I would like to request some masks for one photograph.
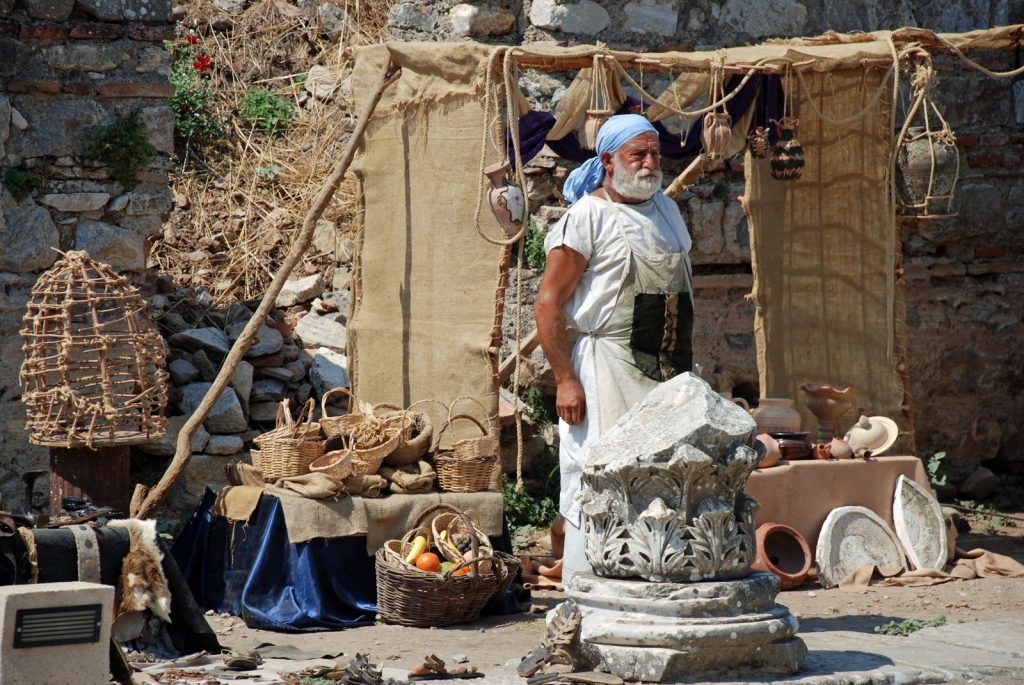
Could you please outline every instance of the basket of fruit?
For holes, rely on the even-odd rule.
[[[490,598],[507,590],[519,569],[519,560],[511,555],[492,551],[490,546],[482,543],[471,520],[465,513],[449,505],[438,504],[423,512],[412,529],[400,540],[389,541],[377,551],[375,559],[378,613],[385,622],[414,627],[429,627],[450,625],[474,620]],[[427,524],[438,512],[451,513],[463,519],[465,530],[470,531],[470,548],[459,561],[442,561],[445,553],[432,547],[432,531]]]

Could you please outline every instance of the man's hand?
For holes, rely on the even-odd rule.
[[[556,390],[556,408],[558,416],[569,425],[577,425],[582,421],[586,410],[586,402],[582,384],[574,377],[558,382]]]

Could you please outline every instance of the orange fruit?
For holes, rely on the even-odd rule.
[[[467,575],[471,573],[471,566],[466,566],[455,571],[452,575],[455,576]]]
[[[441,563],[439,558],[436,554],[429,552],[418,555],[415,563],[416,567],[420,570],[428,572],[439,572],[441,567]]]

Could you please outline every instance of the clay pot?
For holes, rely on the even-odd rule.
[[[817,460],[827,460],[831,458],[831,443],[816,443],[812,445],[812,457]]]
[[[801,426],[801,417],[799,413],[793,406],[793,400],[782,398],[760,398],[758,407],[750,411],[755,420],[757,433],[788,432],[800,431]]]
[[[596,149],[596,139],[601,126],[613,114],[613,110],[603,109],[595,109],[586,111],[586,119],[580,131],[580,145],[585,149],[592,150]]]
[[[849,444],[843,439],[833,437],[829,444],[830,448],[830,456],[835,459],[850,459],[853,455],[853,451]]]
[[[839,388],[826,384],[817,384],[805,383],[799,387],[805,394],[805,405],[818,420],[819,442],[829,442],[834,435],[835,423],[851,407],[856,388],[852,387]]]
[[[758,469],[771,467],[778,463],[782,458],[782,454],[777,440],[765,432],[756,436],[756,440],[763,444],[765,448],[764,455],[757,465]]]
[[[847,432],[845,439],[855,454],[869,452],[876,456],[889,449],[898,439],[899,430],[897,424],[892,420],[886,417],[873,417],[861,416],[857,423]]]
[[[704,116],[701,137],[705,155],[710,159],[719,159],[724,155],[731,141],[732,116],[727,113],[709,112]]]
[[[488,201],[492,212],[508,237],[516,236],[522,229],[526,218],[526,202],[522,189],[516,184],[508,180],[508,173],[510,166],[507,160],[490,166],[483,170],[493,188],[488,192]]]
[[[952,205],[959,169],[958,151],[952,136],[929,134],[924,127],[909,127],[906,138],[897,151],[896,160],[896,187],[900,214],[907,216],[930,217],[935,218],[952,215]]]
[[[765,523],[758,527],[755,534],[756,556],[751,566],[753,569],[770,572],[779,577],[781,590],[787,590],[799,586],[805,579],[811,568],[814,558],[804,537],[794,529],[783,524],[773,523]]]
[[[779,141],[773,149],[770,161],[772,177],[778,180],[795,180],[801,178],[805,164],[804,153],[802,147],[796,137],[796,130],[799,120],[791,117],[785,117],[780,121],[776,122],[779,129]]]
[[[769,138],[769,129],[765,127],[757,127],[748,133],[747,144],[752,158],[757,159],[763,159],[768,157],[770,151]]]
[[[771,432],[771,437],[778,441],[779,448],[782,454],[782,458],[789,461],[805,459],[812,457],[812,445],[808,438],[808,433],[804,432]]]

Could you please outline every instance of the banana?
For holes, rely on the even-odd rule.
[[[421,535],[417,535],[413,540],[410,552],[405,559],[405,563],[410,564],[414,564],[419,555],[423,553],[427,546],[427,539]]]

